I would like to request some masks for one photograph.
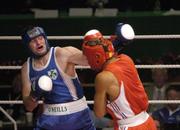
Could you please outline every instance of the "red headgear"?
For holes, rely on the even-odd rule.
[[[93,70],[98,70],[98,71],[102,69],[104,63],[110,58],[114,55],[114,48],[112,44],[109,40],[103,38],[102,34],[97,30],[94,29],[87,32],[84,37],[84,41],[82,47],[83,53],[87,58],[89,64]]]

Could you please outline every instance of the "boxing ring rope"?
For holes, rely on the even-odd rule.
[[[137,35],[136,34],[135,39],[172,39],[177,38],[175,39],[180,39],[180,35],[178,34],[172,34],[168,35]],[[178,64],[176,65],[136,65],[136,68],[141,69],[145,69],[162,68],[180,68],[180,65]],[[50,40],[78,40],[83,39],[83,36],[48,36],[47,38]],[[180,104],[180,100],[149,100],[149,103],[152,104],[164,104],[175,103]],[[17,124],[15,120],[0,106],[0,110],[14,125],[14,130],[17,130]],[[23,104],[23,101],[21,100],[0,100],[0,104]],[[21,40],[21,37],[19,36],[0,36],[0,40]],[[21,69],[21,66],[0,66],[0,70],[12,70]],[[87,66],[77,66],[76,69],[88,69],[91,67]],[[93,101],[87,101],[88,104],[92,104],[95,102]],[[106,38],[110,38],[110,36],[105,36],[107,35],[103,36]],[[41,104],[44,102],[42,101],[37,102],[40,104]]]
[[[173,65],[169,64],[169,65],[160,64],[158,65],[136,65],[134,66],[138,69],[149,69],[162,68],[160,69],[165,68],[180,68],[180,65],[179,64]],[[0,70],[12,70],[21,69],[21,66],[0,66]],[[90,69],[90,67],[88,66],[76,66],[76,69]]]
[[[144,39],[173,39],[177,38],[175,39],[180,39],[180,34],[169,34],[165,35],[137,35],[136,34],[135,39],[141,39],[139,40]],[[46,37],[50,40],[78,40],[83,39],[83,36],[48,36]],[[21,40],[21,37],[19,36],[0,36],[0,40]],[[104,35],[105,38],[110,38],[110,36]]]
[[[180,104],[180,100],[149,100],[149,103],[152,104]],[[21,100],[7,100],[9,101],[5,100],[0,100],[0,104],[23,104],[23,101]],[[87,101],[88,104],[94,104],[94,101],[89,101],[91,100]],[[43,104],[43,101],[40,101],[37,103],[42,104]]]

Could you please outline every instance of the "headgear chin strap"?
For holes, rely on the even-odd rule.
[[[87,58],[89,64],[93,70],[100,71],[103,67],[104,63],[114,55],[114,49],[112,43],[108,40],[103,38],[102,34],[97,30],[89,30],[85,35],[83,45],[82,47],[83,53]]]
[[[25,46],[28,50],[31,56],[35,58],[40,58],[42,55],[38,55],[34,54],[30,48],[29,49],[29,44],[31,40],[39,36],[43,36],[45,40],[46,48],[46,53],[44,54],[43,55],[48,54],[47,53],[48,52],[50,48],[47,38],[45,31],[44,32],[43,28],[39,27],[32,27],[34,28],[27,30],[23,35],[22,33],[21,39],[22,37],[22,41]]]

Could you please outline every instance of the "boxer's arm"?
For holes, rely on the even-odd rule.
[[[110,101],[110,102],[115,100],[118,97],[120,89],[118,81],[114,75],[114,74],[109,71],[103,71],[98,74],[97,75],[95,79],[95,89],[94,106],[94,110],[97,117],[103,117],[106,113],[107,102]]]
[[[134,40],[135,34],[134,30],[131,25],[122,23],[118,23],[116,26],[115,31],[115,35],[112,35],[110,38],[110,39],[112,42],[116,52],[120,53],[123,48]]]
[[[61,51],[60,48],[57,48],[57,53],[60,53],[58,54],[62,59],[62,56],[67,59],[67,62],[79,65],[87,66],[89,65],[87,59],[86,60],[86,56],[83,55],[82,51],[74,47],[70,46],[66,47],[61,48]]]
[[[37,101],[42,97],[44,93],[49,92],[52,90],[52,81],[50,77],[46,75],[43,75],[34,80],[32,84],[29,79],[27,73],[28,75],[27,71],[27,67],[26,66],[28,65],[23,65],[22,70],[22,77],[23,75],[22,79],[23,91],[22,89],[23,101],[25,106],[28,111],[32,111],[37,105],[38,104]]]
[[[106,110],[107,96],[106,92],[107,90],[107,81],[105,77],[107,76],[103,74],[105,73],[103,72],[102,72],[98,74],[97,75],[95,79],[95,89],[94,104],[94,111],[96,116],[100,118],[104,116],[106,114]]]
[[[33,111],[34,109],[35,108],[36,108],[38,104],[36,100],[30,95],[31,91],[31,82],[30,82],[27,70],[27,61],[22,67],[21,72],[22,78],[21,76],[22,80],[22,94],[23,102],[27,111]]]

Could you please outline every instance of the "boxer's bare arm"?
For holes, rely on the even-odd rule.
[[[120,89],[119,84],[116,78],[111,72],[107,71],[103,71],[98,74],[97,75],[95,79],[95,89],[96,93],[95,91],[94,104],[94,110],[97,117],[102,117],[106,114],[106,110],[107,100],[111,101],[115,100],[118,96]]]
[[[107,81],[105,78],[104,72],[102,72],[98,74],[97,75],[95,79],[95,89],[94,104],[94,108],[95,114],[96,116],[101,118],[102,117],[106,114],[106,106],[107,96],[106,91],[108,86],[105,84],[107,84],[106,80]]]
[[[37,107],[38,103],[34,100],[33,99],[30,95],[31,89],[31,81],[30,83],[29,78],[27,70],[27,62],[25,62],[22,67],[21,72],[22,78],[21,76],[22,80],[22,92],[23,102],[27,111],[33,111],[34,108]]]
[[[57,51],[58,52],[59,52],[61,56],[65,56],[67,58],[67,62],[79,65],[83,65],[85,66],[89,65],[87,60],[85,56],[83,55],[82,51],[74,47],[70,46],[66,47],[60,48],[58,46]]]

